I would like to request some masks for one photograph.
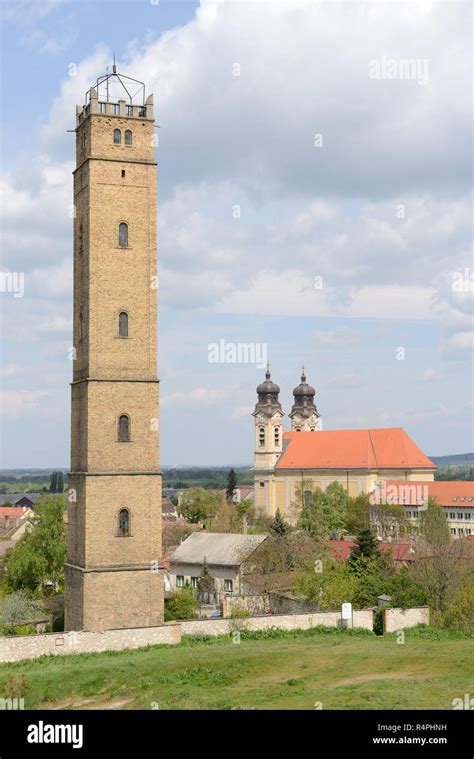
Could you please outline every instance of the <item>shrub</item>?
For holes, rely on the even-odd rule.
[[[16,591],[6,596],[0,600],[0,628],[4,634],[29,634],[26,632],[10,632],[21,627],[28,627],[33,623],[44,619],[45,611],[24,591]],[[32,631],[35,632],[34,626]]]
[[[461,630],[470,633],[474,633],[474,585],[471,581],[467,581],[456,589],[451,600],[448,604],[447,610],[443,617],[443,626],[457,630]]]
[[[165,602],[165,621],[172,621],[192,619],[196,618],[197,604],[194,592],[191,588],[184,588],[171,591],[169,597]]]

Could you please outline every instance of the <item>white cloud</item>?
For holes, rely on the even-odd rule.
[[[26,373],[28,370],[26,366],[15,364],[8,364],[0,367],[0,377],[7,379],[20,376]]]
[[[41,400],[49,394],[43,390],[21,390],[19,391],[0,391],[0,414],[6,418],[15,419],[29,414],[39,406]]]
[[[161,398],[161,405],[165,406],[176,406],[182,404],[194,403],[198,406],[200,405],[209,406],[216,405],[229,398],[232,392],[232,388],[221,389],[213,387],[198,387],[188,391],[179,391],[166,395]]]

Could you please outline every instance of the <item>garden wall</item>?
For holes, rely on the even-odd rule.
[[[384,630],[386,633],[395,632],[407,628],[415,626],[421,623],[429,624],[429,606],[405,609],[397,608],[388,608],[384,609]]]
[[[0,662],[12,662],[34,658],[44,655],[61,655],[131,649],[160,644],[178,644],[181,640],[181,635],[210,636],[226,635],[238,629],[257,630],[266,630],[272,628],[287,630],[308,629],[318,626],[333,627],[341,627],[341,612],[335,611],[260,616],[237,619],[205,619],[184,621],[180,623],[167,623],[163,626],[90,632],[85,631],[64,633],[54,633],[24,636],[0,637]],[[385,609],[385,632],[393,632],[422,623],[429,624],[429,611],[428,606],[410,609]],[[353,627],[373,631],[373,609],[353,611]]]
[[[226,634],[240,628],[251,630],[264,630],[272,628],[289,630],[300,629],[309,629],[317,626],[334,627],[341,627],[341,611],[329,611],[327,612],[314,612],[310,614],[300,614],[270,615],[237,619],[214,619],[185,621],[181,623],[181,630],[183,635],[193,635],[216,636]],[[353,627],[373,630],[373,609],[353,611]]]
[[[65,655],[77,653],[87,653],[138,648],[149,645],[166,644],[178,644],[181,639],[181,631],[179,623],[168,623],[162,626],[154,627],[110,630],[98,632],[91,632],[87,631],[4,637],[0,637],[0,662],[11,662],[38,657],[44,655]]]

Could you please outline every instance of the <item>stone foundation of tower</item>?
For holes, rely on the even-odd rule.
[[[65,621],[65,630],[103,630],[163,625],[163,574],[161,568],[157,571],[150,567],[143,567],[87,570],[67,564],[66,569],[66,583],[68,590]]]

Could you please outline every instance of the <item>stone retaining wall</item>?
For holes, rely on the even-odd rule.
[[[310,614],[269,615],[258,617],[251,617],[239,619],[215,619],[186,621],[181,623],[181,630],[183,635],[194,635],[215,636],[227,634],[237,629],[262,630],[273,628],[289,630],[300,629],[309,629],[317,626],[336,627],[341,626],[341,611],[329,611],[327,612],[314,612]],[[353,627],[373,630],[373,609],[353,611]]]
[[[180,623],[168,623],[162,626],[141,628],[111,630],[99,632],[84,632],[54,633],[26,636],[0,637],[0,662],[12,662],[34,658],[44,655],[64,655],[76,653],[87,653],[139,648],[150,645],[180,643],[182,635],[209,636],[225,635],[239,629],[254,630],[264,630],[272,628],[287,630],[308,629],[318,626],[333,627],[341,627],[341,615],[339,610],[335,611],[260,616],[237,619],[205,619],[184,621]],[[393,632],[422,623],[429,624],[429,607],[420,607],[405,610],[389,608],[385,610],[385,632]],[[373,609],[354,610],[352,623],[346,626],[373,631]]]
[[[44,655],[66,655],[76,653],[87,653],[139,648],[149,645],[166,644],[178,644],[181,640],[181,629],[179,623],[172,623],[156,627],[111,630],[98,632],[89,632],[85,631],[22,636],[0,637],[0,662],[11,662],[35,658]]]

